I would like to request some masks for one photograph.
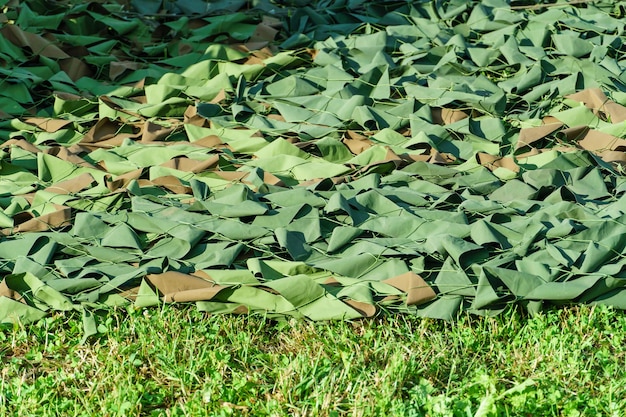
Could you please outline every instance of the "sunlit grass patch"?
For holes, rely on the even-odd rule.
[[[190,308],[166,308],[141,311],[111,311],[106,320],[107,333],[80,345],[81,327],[76,319],[57,314],[28,327],[16,326],[1,332],[3,366],[0,400],[1,415],[104,415],[156,415],[173,416],[196,415],[330,415],[351,416],[390,415],[622,415],[626,410],[623,399],[626,395],[626,354],[623,348],[626,335],[626,318],[622,312],[603,307],[578,307],[551,311],[529,318],[512,311],[491,319],[465,315],[453,322],[390,315],[371,320],[312,323],[308,321],[275,322],[260,316],[208,316]]]

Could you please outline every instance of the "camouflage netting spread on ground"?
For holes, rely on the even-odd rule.
[[[539,4],[499,0],[430,2],[329,0],[310,3],[183,0],[171,1],[68,2],[3,0],[0,18],[0,272],[0,322],[34,321],[54,311],[82,310],[87,335],[98,331],[93,312],[107,305],[151,306],[167,302],[194,302],[205,312],[262,312],[271,317],[306,317],[314,320],[368,317],[382,310],[451,319],[460,311],[494,315],[516,302],[534,313],[551,304],[602,303],[626,309],[626,176],[626,42],[624,5],[610,1]]]

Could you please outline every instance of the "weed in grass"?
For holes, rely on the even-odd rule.
[[[623,348],[626,331],[626,318],[622,312],[602,307],[580,307],[551,311],[528,319],[513,310],[496,318],[461,316],[454,323],[400,316],[387,316],[367,321],[314,323],[303,321],[275,322],[260,316],[207,316],[192,309],[167,307],[161,310],[111,311],[104,322],[108,332],[86,344],[80,344],[80,317],[52,316],[27,328],[16,326],[0,332],[0,352],[3,364],[0,388],[0,415],[75,416],[195,416],[199,415],[302,416],[360,416],[383,415],[434,416],[565,415],[623,415],[626,410],[626,356]]]

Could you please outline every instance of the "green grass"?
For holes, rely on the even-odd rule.
[[[53,316],[27,327],[16,326],[0,332],[0,358],[3,364],[0,386],[0,416],[162,416],[237,415],[353,416],[392,415],[421,416],[453,415],[458,416],[491,415],[553,416],[626,415],[626,378],[626,317],[621,311],[586,306],[547,312],[531,319],[513,311],[494,318],[463,316],[453,323],[395,315],[367,321],[314,323],[302,321],[276,323],[259,316],[207,316],[190,308],[165,308],[141,311],[114,310],[106,318],[107,333],[85,344],[79,344],[82,328],[79,317]]]

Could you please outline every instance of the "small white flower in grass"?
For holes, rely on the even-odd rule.
[[[205,391],[203,394],[203,402],[206,403],[210,403],[211,401],[211,392],[209,391]]]

